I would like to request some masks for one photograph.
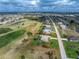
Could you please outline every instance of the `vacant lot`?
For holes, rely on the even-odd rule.
[[[32,33],[35,34],[39,33],[39,31],[41,28],[43,24],[38,22],[32,22],[34,23],[30,24],[27,26],[26,27],[27,30]]]
[[[67,36],[72,36],[79,37],[79,33],[75,32],[76,31],[69,29],[65,29],[67,30],[63,30],[67,33]]]
[[[40,46],[34,47],[27,50],[26,53],[25,52],[23,53],[24,54],[26,59],[56,59],[57,58],[57,59],[60,59],[60,57],[59,57],[59,52],[56,49],[44,48]],[[24,53],[25,53],[25,54]]]

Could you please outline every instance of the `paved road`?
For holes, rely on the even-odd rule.
[[[49,18],[49,19],[54,27],[57,35],[59,45],[61,57],[61,59],[67,59],[66,53],[63,45],[62,39],[58,30],[56,25],[50,17]]]

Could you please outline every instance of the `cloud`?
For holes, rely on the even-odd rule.
[[[40,0],[0,0],[0,11],[35,11],[39,10],[39,6]]]
[[[66,0],[57,0],[57,1],[53,3],[56,5],[62,5],[60,6],[69,5],[73,5],[77,2],[76,1]]]
[[[79,3],[79,1],[73,0],[0,0],[0,11],[63,11],[68,10],[66,11],[72,10],[76,10],[77,9],[78,10],[79,9],[78,5],[79,7],[78,1]]]
[[[2,4],[6,3],[10,3],[8,4],[14,3],[18,3],[22,5],[36,5],[41,1],[37,0],[0,0],[0,4],[4,3]]]

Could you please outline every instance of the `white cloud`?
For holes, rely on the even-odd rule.
[[[36,5],[38,3],[35,1],[36,0],[32,1],[31,2],[32,5]]]
[[[39,4],[40,0],[23,0],[25,1],[21,0],[16,1],[19,2],[22,6],[26,7],[27,6],[38,7],[38,2]]]
[[[0,2],[7,2],[12,3],[10,2],[15,2],[23,4],[28,4],[35,5],[39,3],[41,1],[39,0],[0,0]]]
[[[66,0],[56,0],[58,1],[54,2],[54,4],[63,6],[64,5],[72,5],[76,3],[76,1]]]
[[[29,4],[36,5],[39,3],[39,0],[33,0],[29,2],[31,3]]]

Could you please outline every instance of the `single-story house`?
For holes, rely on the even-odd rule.
[[[51,37],[52,36],[44,35],[39,35],[41,36],[41,40],[45,42],[49,42],[49,40]]]
[[[79,39],[77,37],[73,36],[69,36],[68,38],[68,42],[69,41],[79,42]]]

